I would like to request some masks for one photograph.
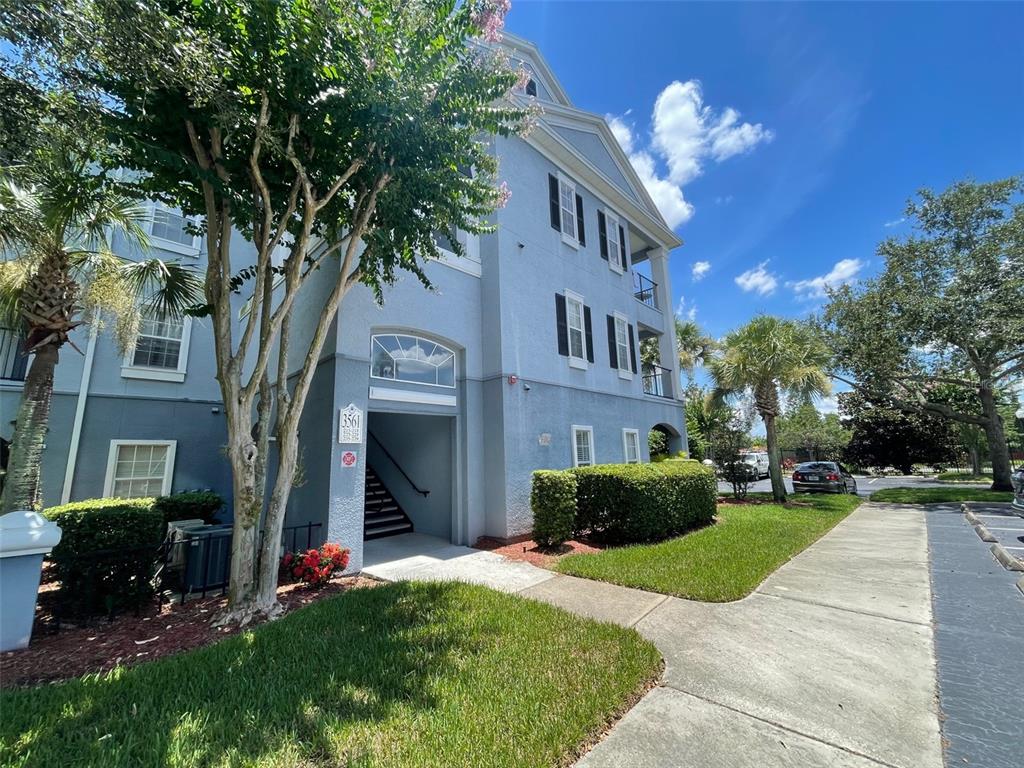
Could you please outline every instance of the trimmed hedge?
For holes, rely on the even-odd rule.
[[[652,464],[600,465],[569,470],[577,479],[577,507],[575,528],[608,542],[620,544],[656,541],[679,535],[687,531],[711,523],[715,512],[717,497],[717,484],[713,473],[696,461],[672,461]]]
[[[200,518],[206,523],[214,522],[225,504],[224,497],[208,489],[182,492],[157,498],[153,503],[153,508],[161,514],[165,522],[188,519]]]
[[[574,475],[566,471],[538,470],[533,473],[531,493],[531,506],[533,513],[533,540],[542,547],[549,548],[557,546],[572,538],[576,527],[576,503],[577,481]]]
[[[61,542],[53,549],[51,556],[63,596],[73,601],[76,609],[89,613],[100,612],[112,613],[115,609],[148,597],[153,589],[151,581],[155,563],[155,550],[163,539],[165,527],[163,515],[155,509],[153,498],[131,499],[108,498],[75,502],[46,509],[43,514],[62,528]]]

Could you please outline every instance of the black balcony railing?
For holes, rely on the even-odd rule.
[[[657,308],[655,290],[658,285],[645,275],[634,271],[634,292],[635,298],[646,305],[656,309]]]
[[[22,353],[23,339],[20,333],[11,329],[0,327],[0,380],[23,381],[26,374],[28,363],[28,356]]]
[[[674,395],[672,383],[672,370],[656,365],[644,366],[642,380],[644,394],[672,399]]]

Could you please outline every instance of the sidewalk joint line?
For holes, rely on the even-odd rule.
[[[864,616],[922,627],[931,627],[931,622],[922,622],[897,618],[867,611],[853,609],[815,601],[810,599],[757,591],[756,594],[769,598],[782,599],[802,603]]]
[[[671,597],[668,595],[660,595],[661,599],[653,605],[638,618],[635,621],[628,625],[629,628],[634,628],[644,619],[648,616],[656,609],[665,603]],[[644,592],[647,594],[652,594],[656,595],[659,593],[650,593]]]

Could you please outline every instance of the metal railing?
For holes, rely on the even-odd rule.
[[[672,383],[672,370],[656,365],[644,366],[642,376],[643,390],[645,394],[672,399],[674,395]]]
[[[385,455],[398,470],[415,492],[421,495],[425,498],[429,496],[430,491],[419,488],[397,461],[390,453],[372,431],[367,430],[368,435],[377,445],[381,449]]]
[[[0,380],[21,381],[25,379],[29,358],[22,352],[23,340],[21,332],[5,327],[0,327]]]
[[[642,303],[653,308],[657,309],[656,296],[656,292],[657,284],[645,275],[635,271],[633,272],[634,282],[634,297]]]

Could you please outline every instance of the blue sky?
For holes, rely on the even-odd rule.
[[[718,336],[760,311],[802,317],[821,304],[821,284],[863,278],[881,268],[874,249],[883,238],[908,232],[902,214],[905,200],[923,185],[938,189],[967,176],[986,181],[1024,171],[1024,4],[939,3],[789,4],[562,2],[514,0],[505,28],[538,44],[577,107],[618,118],[615,127],[650,177],[686,244],[672,255],[675,303]],[[704,276],[695,281],[692,267],[706,261]]]

